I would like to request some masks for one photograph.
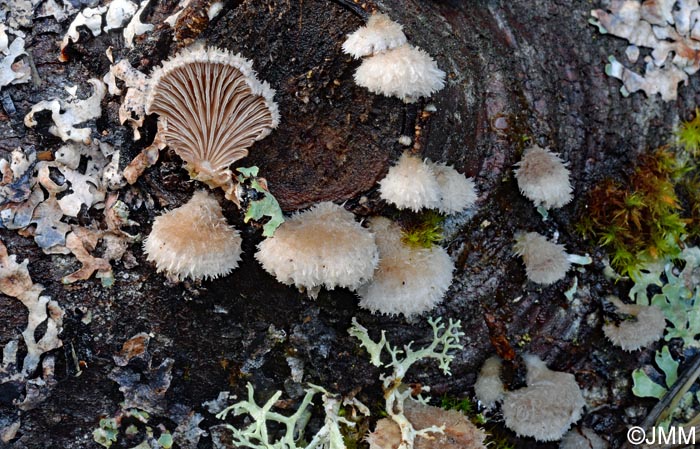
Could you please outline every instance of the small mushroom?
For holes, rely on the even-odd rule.
[[[340,287],[355,289],[370,280],[378,261],[378,252],[374,236],[366,229],[356,222],[353,214],[342,207],[329,202],[324,202],[285,221],[275,232],[273,237],[268,238],[259,244],[255,257],[262,264],[263,268],[284,284],[305,288],[310,296],[315,298],[322,287],[329,289]]]
[[[446,251],[442,247],[434,246],[430,248],[413,247],[401,242],[401,228],[389,219],[382,217],[373,217],[370,222],[370,229],[375,233],[380,259],[379,264],[372,280],[357,291],[361,299],[359,305],[374,312],[394,315],[402,314],[408,317],[429,311],[441,302],[452,281],[453,263]]]
[[[416,156],[410,155],[409,152],[404,152],[395,165],[390,168],[386,176],[379,182],[381,198],[395,205],[400,209],[410,209],[417,212],[424,208],[436,208],[440,204],[441,194],[439,183],[431,165]]]
[[[214,47],[206,48],[196,47],[185,50],[166,62],[153,73],[146,102],[146,113],[158,113],[166,143],[184,160],[193,178],[215,187],[227,186],[231,178],[230,164],[248,155],[248,149],[254,142],[267,136],[279,123],[278,107],[273,100],[274,92],[266,82],[260,82],[252,68],[252,62],[242,57]]]
[[[515,176],[522,194],[539,206],[549,209],[561,207],[570,202],[572,198],[572,188],[569,178],[569,171],[564,163],[558,155],[535,145],[524,151],[521,161],[516,164]]]
[[[474,204],[477,198],[473,179],[467,178],[452,167],[443,163],[428,162],[432,168],[440,189],[440,201],[437,209],[444,214],[451,214],[460,212]]]
[[[359,86],[365,87],[373,93],[396,97],[407,103],[412,103],[421,97],[428,97],[445,87],[445,72],[439,69],[435,60],[425,51],[409,44],[405,44],[395,48],[379,53],[365,59],[355,72],[354,79]]]
[[[356,59],[392,49],[407,43],[406,35],[402,32],[403,26],[396,22],[392,21],[388,15],[381,13],[374,13],[368,20],[366,25],[358,29],[348,36],[342,47],[344,53],[352,55]]]
[[[573,375],[548,369],[544,362],[534,355],[527,355],[523,357],[527,368],[527,386],[523,388],[506,392],[504,396],[502,408],[503,415],[506,426],[521,436],[533,437],[538,441],[555,441],[561,439],[566,432],[582,415],[583,408],[585,404],[581,391]]]
[[[483,406],[488,409],[494,408],[496,404],[502,401],[505,392],[503,383],[500,377],[502,366],[501,359],[497,356],[492,356],[485,361],[481,369],[474,387],[476,397]]]
[[[623,315],[627,315],[630,319],[624,319],[618,325],[612,322],[608,323],[603,326],[603,331],[606,337],[615,345],[620,347],[626,351],[634,351],[648,346],[662,337],[666,327],[665,317],[662,311],[657,307],[653,305],[649,306],[634,304],[626,304],[614,296],[611,296],[606,299],[614,305],[617,313]]]
[[[528,279],[539,284],[548,285],[552,284],[564,278],[572,263],[582,265],[591,263],[590,257],[567,254],[564,245],[555,243],[550,241],[544,236],[535,232],[529,232],[516,235],[516,242],[513,248],[515,254],[522,257],[526,268],[526,272]]]
[[[165,271],[172,279],[182,280],[189,277],[195,280],[225,276],[237,267],[240,260],[242,240],[233,226],[228,225],[217,200],[207,191],[197,191],[187,203],[156,218],[151,232],[144,242],[144,250],[147,255],[147,260],[155,263],[159,273]]]
[[[473,180],[464,176],[447,164],[433,162],[427,159],[423,160],[405,151],[395,165],[390,168],[386,176],[379,182],[381,198],[401,209],[410,209],[417,212],[424,208],[436,209],[445,214],[457,213],[473,205],[476,200],[476,193]]]

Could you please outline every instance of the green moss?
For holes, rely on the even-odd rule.
[[[663,148],[640,158],[640,162],[625,185],[608,179],[590,191],[586,208],[576,228],[585,237],[594,239],[599,245],[608,248],[611,255],[611,266],[617,271],[634,279],[639,277],[641,267],[649,263],[679,254],[684,239],[688,232],[687,225],[691,223],[689,211],[685,211],[676,191],[695,169],[693,161],[667,148]]]
[[[446,410],[456,410],[461,412],[466,415],[471,416],[474,412],[475,408],[475,404],[468,398],[457,398],[446,396],[442,396],[440,407]]]
[[[428,211],[420,215],[416,223],[407,225],[402,233],[402,241],[409,246],[416,247],[429,248],[441,242],[444,239],[442,226],[446,217],[434,211]]]
[[[494,437],[492,436],[486,440],[487,447],[491,449],[514,449],[514,444],[508,440],[508,438],[504,436]]]
[[[676,138],[677,144],[686,151],[695,156],[697,156],[700,151],[700,108],[696,108],[695,112],[695,116],[692,120],[682,123],[674,133]]]

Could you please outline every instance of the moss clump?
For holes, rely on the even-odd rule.
[[[682,123],[674,133],[676,138],[677,145],[694,156],[698,156],[700,149],[700,108],[696,108],[695,112],[695,116],[692,120]]]
[[[409,224],[402,230],[402,242],[407,245],[414,247],[430,248],[438,244],[444,239],[442,226],[446,217],[434,211],[429,211],[420,215],[419,219],[414,223]]]
[[[683,179],[694,166],[690,160],[667,148],[662,148],[649,155],[642,156],[638,165],[625,185],[611,180],[606,180],[590,192],[588,200],[588,208],[584,210],[577,229],[586,237],[594,238],[597,243],[609,249],[612,255],[611,264],[614,269],[634,279],[638,277],[642,266],[654,261],[679,254],[681,250],[681,243],[687,233],[686,227],[690,220],[683,217],[683,210],[676,189]]]
[[[446,410],[456,410],[461,412],[466,415],[470,416],[474,413],[475,407],[474,402],[468,398],[464,398],[460,399],[455,397],[443,396],[441,399],[440,407]]]

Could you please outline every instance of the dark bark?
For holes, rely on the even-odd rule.
[[[275,88],[283,123],[267,138],[255,144],[243,165],[258,165],[286,212],[326,200],[341,202],[361,216],[397,213],[381,203],[374,185],[403,150],[396,138],[420,130],[420,154],[448,163],[475,179],[481,196],[474,216],[458,222],[447,245],[458,266],[454,282],[446,299],[431,315],[463,320],[465,349],[455,358],[449,379],[430,363],[418,365],[407,380],[434,386],[433,395],[470,396],[478,367],[495,350],[492,343],[506,341],[519,352],[537,353],[553,368],[575,374],[582,388],[595,391],[597,410],[584,417],[585,423],[619,444],[626,428],[625,408],[639,403],[628,390],[613,388],[652,353],[629,355],[611,346],[602,336],[600,298],[629,286],[609,282],[602,275],[602,253],[574,234],[574,223],[585,210],[585,192],[605,177],[621,178],[639,154],[666,142],[672,125],[694,108],[700,83],[693,77],[674,103],[637,94],[622,99],[618,82],[603,75],[607,55],[624,51],[625,42],[600,35],[587,22],[592,3],[578,0],[476,1],[385,0],[374,5],[404,25],[410,42],[427,50],[448,74],[448,86],[430,99],[408,106],[396,99],[372,95],[354,84],[352,75],[358,64],[339,50],[345,35],[363,24],[362,9],[350,2],[314,0],[228,2],[223,13],[211,23],[178,21],[183,38],[199,38],[252,59],[260,76]],[[353,315],[376,336],[382,328],[393,343],[427,342],[429,328],[424,321],[372,315],[358,308],[355,295],[347,291],[321,292],[316,302],[277,282],[254,261],[255,246],[261,239],[260,230],[242,224],[241,213],[229,202],[225,214],[243,233],[245,250],[241,267],[228,277],[200,284],[171,285],[146,261],[138,243],[131,248],[139,266],[129,269],[117,263],[115,287],[105,290],[96,279],[64,287],[59,278],[80,267],[72,256],[44,256],[32,241],[4,229],[0,234],[10,253],[28,259],[31,274],[66,311],[62,350],[56,351],[58,384],[43,405],[22,415],[22,428],[11,448],[97,448],[90,435],[102,416],[112,416],[124,397],[108,375],[115,365],[112,357],[127,339],[142,331],[153,334],[150,344],[154,368],[167,358],[175,359],[160,421],[173,428],[172,407],[180,403],[205,414],[204,430],[217,422],[200,405],[225,390],[242,396],[246,382],[252,382],[262,397],[281,387],[293,395],[300,390],[290,379],[289,354],[304,362],[305,380],[345,394],[353,392],[370,405],[380,399],[378,372],[347,331]],[[4,155],[17,146],[54,150],[61,145],[56,137],[23,127],[22,118],[34,102],[62,95],[60,85],[100,77],[110,69],[103,51],[114,45],[115,60],[125,57],[146,73],[182,45],[172,41],[173,29],[161,24],[128,52],[119,33],[86,38],[70,49],[70,63],[57,63],[58,43],[69,22],[58,25],[51,19],[40,19],[28,33],[28,45],[42,83],[4,88],[17,112],[0,116],[0,150]],[[576,197],[544,223],[528,200],[520,195],[511,171],[527,139],[560,152],[570,163]],[[546,289],[527,283],[521,261],[511,256],[512,234],[519,230],[558,233],[571,253],[593,253],[595,264]],[[176,156],[164,151],[160,162],[124,192],[155,199],[155,207],[144,206],[131,213],[146,236],[155,215],[186,200],[194,189]],[[133,158],[154,135],[155,118],[148,118],[144,140],[134,143],[129,129],[118,125],[119,97],[107,97],[97,131],[107,130],[105,138]],[[4,344],[25,326],[26,314],[14,299],[0,296],[0,344]],[[176,2],[163,1],[146,13],[143,21],[158,24],[176,9]],[[576,276],[580,287],[575,307],[563,295]],[[78,378],[71,352],[87,364]],[[430,102],[438,109],[427,118],[419,111]],[[523,440],[520,447],[556,447]],[[86,325],[80,317],[89,312],[93,319]],[[198,447],[210,447],[207,438]]]

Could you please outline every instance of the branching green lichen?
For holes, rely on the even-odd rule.
[[[254,398],[254,390],[251,384],[247,384],[248,399],[237,403],[225,409],[216,416],[220,419],[225,419],[232,411],[234,416],[248,414],[254,422],[241,429],[230,425],[226,426],[232,431],[232,442],[235,447],[244,447],[254,449],[296,449],[302,447],[306,449],[346,449],[340,428],[341,424],[352,427],[356,424],[340,416],[341,401],[321,387],[311,384],[305,391],[305,395],[295,413],[289,416],[271,411],[283,392],[278,391],[262,406],[258,405]],[[308,444],[298,446],[303,439],[304,428],[310,415],[309,408],[312,404],[312,400],[317,394],[321,394],[325,413],[325,419],[323,427],[315,434]],[[268,421],[283,425],[284,431],[280,438],[276,439],[269,434]],[[361,411],[367,409],[363,405],[358,407]]]
[[[362,326],[353,317],[353,324],[349,331],[350,335],[357,337],[369,353],[371,361],[375,366],[388,368],[392,370],[391,374],[379,376],[383,383],[386,413],[399,427],[401,434],[401,442],[397,449],[413,449],[415,440],[419,435],[428,437],[432,433],[443,433],[443,427],[432,426],[424,429],[416,430],[404,414],[404,404],[406,400],[411,400],[412,391],[401,382],[410,367],[416,362],[422,359],[434,359],[438,361],[440,369],[446,374],[451,375],[449,365],[455,357],[448,352],[464,347],[458,341],[464,334],[461,330],[459,321],[450,320],[447,326],[438,319],[429,318],[428,321],[433,330],[433,339],[430,345],[418,350],[411,349],[413,342],[408,344],[401,350],[387,342],[383,331],[380,341],[376,342],[370,338],[366,328]],[[382,362],[382,354],[385,350],[391,360],[387,363]],[[423,391],[429,391],[429,387],[423,387]]]

